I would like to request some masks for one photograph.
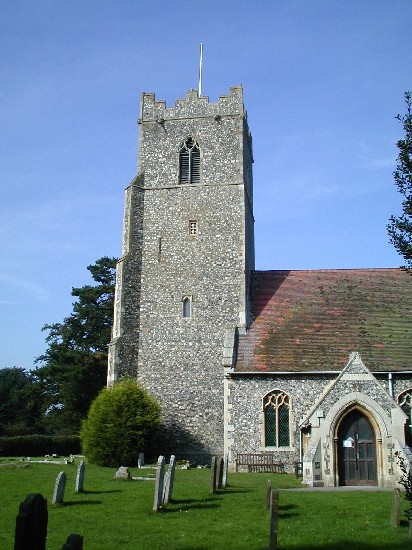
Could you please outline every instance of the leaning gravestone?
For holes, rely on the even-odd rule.
[[[155,492],[154,497],[153,511],[158,511],[161,506],[162,506],[163,498],[164,476],[165,460],[164,456],[159,456],[158,461],[156,476]]]
[[[216,485],[217,465],[217,461],[216,456],[212,456],[211,467],[211,486],[210,486],[212,494],[216,492]]]
[[[66,475],[64,471],[61,471],[57,476],[55,484],[54,492],[52,500],[52,504],[59,504],[63,503],[67,476]]]
[[[175,471],[175,465],[176,461],[175,459],[175,455],[171,455],[170,461],[169,465],[168,470],[165,476],[164,487],[163,504],[166,505],[169,503],[172,497],[174,479]]]
[[[40,494],[33,493],[28,495],[24,501],[20,505],[18,514],[16,518],[15,543],[14,550],[45,550],[46,544],[48,516],[47,505],[46,499]]]
[[[85,469],[85,462],[81,461],[79,464],[77,471],[76,479],[75,492],[79,493],[83,492],[84,483]]]

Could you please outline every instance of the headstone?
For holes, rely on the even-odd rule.
[[[411,539],[412,539],[412,519],[409,519],[408,532],[408,538]],[[411,508],[410,513],[412,513],[412,509]]]
[[[392,507],[391,520],[391,524],[395,527],[400,527],[401,503],[400,488],[395,488],[393,492]]]
[[[227,453],[224,457],[223,471],[222,486],[224,489],[227,485],[227,483],[228,467],[229,457]]]
[[[216,492],[216,483],[217,465],[217,461],[215,456],[212,457],[211,466],[211,492],[212,494]]]
[[[128,467],[121,466],[115,475],[115,479],[130,479],[131,477]]]
[[[266,501],[266,506],[267,510],[270,510],[270,506],[272,489],[272,484],[271,480],[268,480],[267,482]]]
[[[277,550],[277,542],[278,522],[279,500],[279,490],[272,489],[271,493],[270,506],[270,529],[269,546],[269,550]]]
[[[144,462],[144,453],[139,453],[138,458],[138,468],[142,468],[143,467],[145,463]]]
[[[174,479],[175,471],[175,465],[176,461],[175,459],[175,455],[171,455],[170,461],[167,473],[165,476],[164,489],[163,504],[166,505],[169,503],[172,497]]]
[[[77,471],[75,489],[75,493],[79,493],[83,492],[84,481],[85,471],[85,463],[84,461],[80,461]]]
[[[47,505],[46,499],[40,494],[33,493],[28,495],[24,501],[20,505],[18,514],[16,518],[15,543],[14,550],[45,550],[46,544],[48,516]]]
[[[83,548],[83,538],[81,535],[77,534],[70,534],[67,538],[66,543],[62,546],[62,550],[82,550]]]
[[[158,511],[162,505],[163,499],[164,475],[165,460],[164,456],[159,456],[158,461],[156,476],[155,492],[154,497],[153,511]]]
[[[63,503],[67,476],[66,475],[64,471],[61,471],[57,476],[55,484],[54,492],[52,500],[52,504],[59,504]]]
[[[217,460],[217,474],[216,478],[217,488],[221,489],[223,484],[223,473],[224,461],[223,457],[219,457]]]

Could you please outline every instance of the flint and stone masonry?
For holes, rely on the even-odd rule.
[[[154,94],[143,93],[141,97],[138,173],[126,190],[122,256],[117,271],[114,330],[109,355],[108,384],[126,376],[136,377],[161,403],[164,415],[164,424],[161,431],[162,451],[208,461],[211,454],[223,454],[224,430],[224,363],[234,355],[226,347],[234,344],[236,331],[246,329],[250,309],[248,301],[251,275],[254,268],[254,251],[252,187],[252,142],[243,101],[242,86],[230,88],[230,95],[220,97],[218,103],[209,103],[208,97],[199,97],[197,91],[189,89],[186,98],[177,100],[174,107],[166,107],[164,101],[156,101]],[[186,139],[198,145],[200,153],[200,179],[195,183],[180,183],[179,156]]]
[[[394,453],[401,452],[412,461],[411,450],[406,446],[405,433],[410,434],[412,383],[408,334],[410,323],[411,278],[398,270],[345,270],[289,272],[254,272],[254,220],[253,216],[252,143],[240,85],[214,103],[192,89],[171,108],[150,93],[142,93],[140,107],[138,173],[126,189],[122,253],[117,268],[113,334],[109,349],[108,385],[124,377],[134,377],[160,401],[164,421],[150,450],[152,455],[171,455],[197,463],[210,464],[211,457],[226,455],[230,470],[236,467],[236,455],[244,453],[270,453],[291,473],[297,464],[307,485],[372,484],[396,487],[398,472]],[[280,432],[279,407],[265,408],[267,396],[280,391],[288,397],[286,443],[272,437]],[[370,427],[363,441],[347,437],[349,431],[357,437],[359,421]],[[369,449],[367,465],[357,466],[356,449]],[[360,346],[372,365],[363,362],[359,353],[347,346]],[[343,353],[350,359],[343,369]]]

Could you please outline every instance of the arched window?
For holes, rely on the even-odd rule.
[[[196,184],[200,183],[200,150],[198,144],[189,136],[184,142],[180,150],[179,161],[179,184]]]
[[[182,310],[183,318],[190,318],[191,316],[191,301],[189,297],[184,297],[182,303]]]
[[[408,418],[407,422],[405,426],[405,444],[412,448],[412,416],[411,412],[412,402],[412,388],[405,391],[398,396],[398,403],[402,410],[404,411]]]
[[[264,410],[265,430],[265,446],[284,447],[290,447],[290,401],[289,397],[284,391],[276,390],[265,397],[263,405]]]

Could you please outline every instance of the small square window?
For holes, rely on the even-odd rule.
[[[197,220],[190,220],[189,223],[189,235],[192,236],[193,236],[197,235],[198,229]]]

